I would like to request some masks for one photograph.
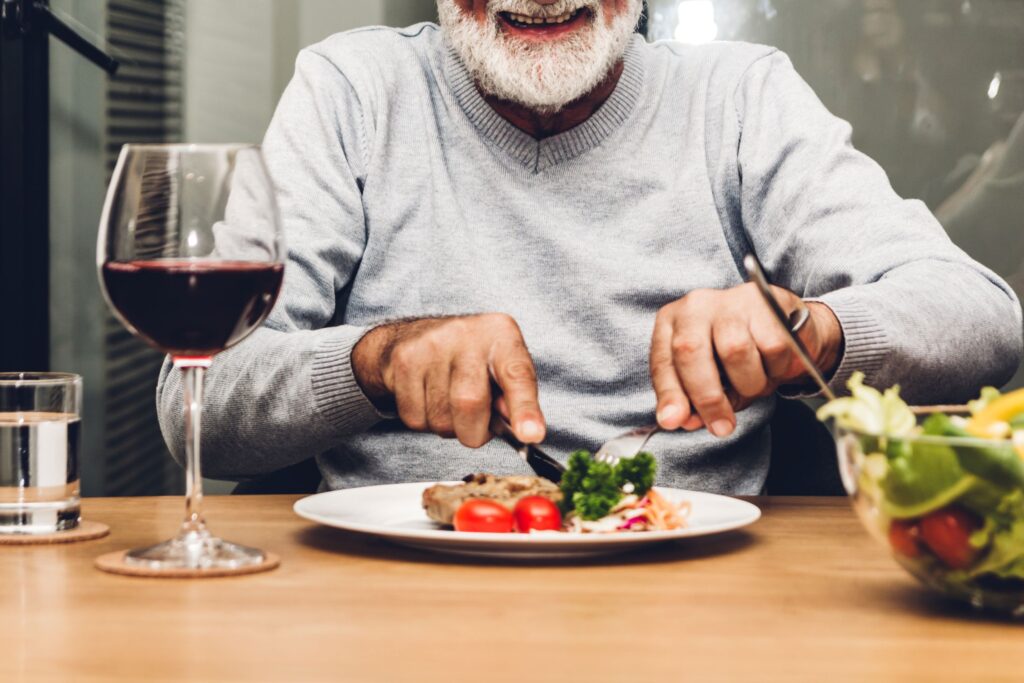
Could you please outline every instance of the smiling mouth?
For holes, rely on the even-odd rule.
[[[586,8],[582,8],[556,16],[546,17],[537,17],[509,12],[499,12],[498,15],[504,23],[516,29],[531,31],[551,32],[565,30],[574,26],[582,19],[587,12]]]

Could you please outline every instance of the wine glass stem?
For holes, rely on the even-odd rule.
[[[203,405],[203,384],[206,367],[199,365],[185,365],[180,367],[183,373],[183,396],[185,404],[186,485],[186,512],[182,532],[186,533],[200,531],[206,527],[202,514],[203,493],[202,486],[201,461],[201,420]]]

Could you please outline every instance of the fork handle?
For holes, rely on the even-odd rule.
[[[793,320],[782,310],[759,263],[753,254],[748,254],[744,259],[744,265],[750,278],[756,285],[766,303],[785,332],[787,342],[800,360],[808,374],[817,385],[827,399],[832,400],[836,398],[797,333],[807,321],[809,314]],[[801,300],[801,311],[806,310]]]

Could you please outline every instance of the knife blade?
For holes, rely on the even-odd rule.
[[[511,427],[504,417],[495,411],[491,418],[490,431],[514,448],[517,452],[537,475],[547,479],[555,483],[559,483],[566,468],[559,461],[544,452],[534,445],[521,442],[515,435]]]

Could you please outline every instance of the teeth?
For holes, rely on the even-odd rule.
[[[574,16],[575,12],[568,12],[564,14],[554,17],[534,17],[512,13],[508,15],[511,20],[518,23],[530,25],[545,24],[560,24],[569,20]]]

